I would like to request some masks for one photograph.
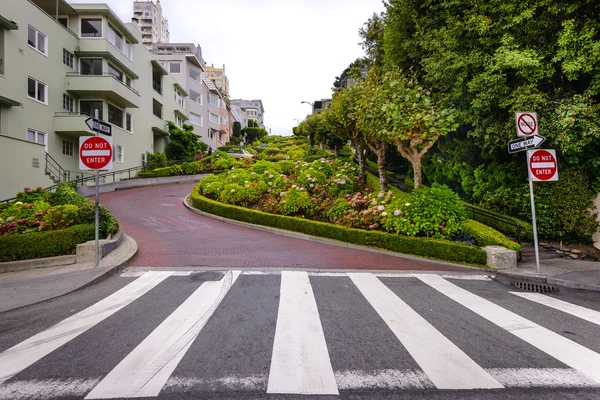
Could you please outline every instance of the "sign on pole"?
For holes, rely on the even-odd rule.
[[[97,119],[93,118],[89,117],[91,118],[87,118],[85,122],[89,129],[95,132],[108,136],[112,136],[112,126]]]
[[[527,153],[529,175],[530,181],[558,181],[558,172],[556,154],[555,150],[537,149],[539,150],[529,150]]]
[[[106,138],[99,136],[85,136],[80,137],[79,148],[79,166],[81,170],[111,170],[112,166],[113,154],[112,137]]]
[[[522,137],[528,137],[538,134],[538,127],[537,114],[534,112],[517,112],[516,116],[517,136]]]
[[[542,136],[538,135],[534,135],[530,137],[525,137],[513,140],[508,142],[508,152],[511,154],[523,151],[537,148],[545,142],[546,138]]]

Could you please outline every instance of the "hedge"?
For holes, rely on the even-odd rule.
[[[520,252],[522,251],[521,245],[509,239],[504,235],[496,230],[480,222],[468,219],[461,223],[462,232],[473,236],[479,246],[483,247],[491,245],[502,246],[515,251]]]
[[[467,263],[473,265],[486,265],[486,253],[478,247],[454,242],[424,238],[397,235],[379,231],[371,231],[344,227],[337,225],[309,220],[302,218],[270,214],[237,206],[227,205],[207,198],[199,194],[199,184],[194,187],[191,196],[193,206],[200,210],[214,215],[249,223],[268,226],[341,241],[361,245],[377,247],[401,253],[433,258],[447,261]]]
[[[516,231],[517,229],[515,225],[507,222],[483,215],[479,214],[475,214],[470,216],[475,220],[484,224],[490,226],[499,231],[507,235],[516,236]],[[533,226],[531,223],[512,217],[507,217],[517,221],[521,227],[521,237],[526,240],[533,241]],[[471,205],[470,206],[476,209],[480,209],[484,211],[488,211],[480,207]],[[470,214],[468,210],[466,214]]]
[[[7,235],[0,238],[0,262],[15,261],[66,255],[75,253],[77,245],[95,239],[95,230],[94,225],[89,224],[73,226],[62,230],[36,232],[23,234]]]

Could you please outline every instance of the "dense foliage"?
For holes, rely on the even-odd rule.
[[[197,153],[201,153],[207,150],[208,146],[204,143],[200,141],[198,136],[193,131],[193,125],[184,124],[181,128],[169,121],[167,122],[170,141],[165,150],[166,157],[170,160],[179,160],[192,159],[196,157]]]

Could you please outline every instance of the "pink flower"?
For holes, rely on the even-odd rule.
[[[403,213],[402,212],[401,210],[395,210],[394,212],[394,216],[398,216]]]
[[[378,211],[382,211],[386,208],[385,207],[381,205],[377,207]]]
[[[36,189],[36,190],[45,191],[43,188],[38,186]]]
[[[387,212],[383,212],[381,215],[384,217],[388,216],[387,215]]]
[[[383,192],[379,192],[378,197],[379,198],[383,198],[384,197],[384,193]]]
[[[327,194],[326,193],[326,191],[324,190],[320,193],[323,195]]]
[[[281,192],[280,195],[281,197],[285,196],[286,192]]]

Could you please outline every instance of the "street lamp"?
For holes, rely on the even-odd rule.
[[[301,101],[301,104],[307,104],[311,106],[311,113],[315,112],[314,111],[314,104],[311,102],[305,101]]]

